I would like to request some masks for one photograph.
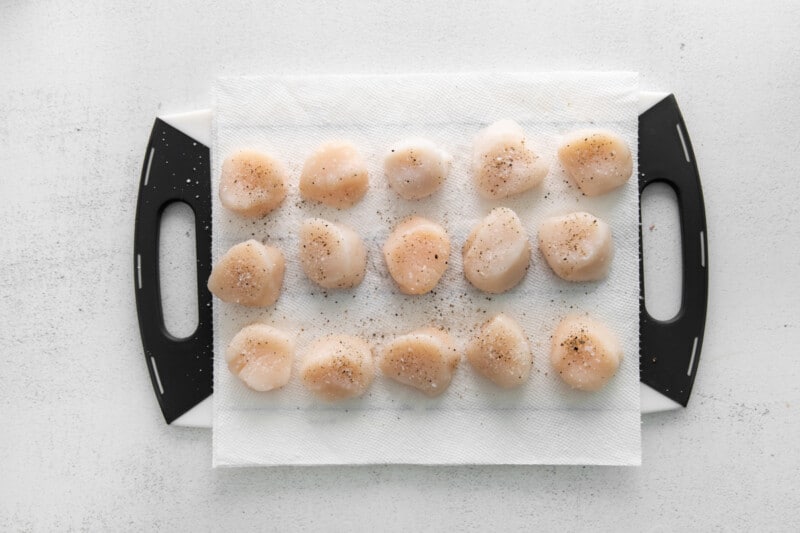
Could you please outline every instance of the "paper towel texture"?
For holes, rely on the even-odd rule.
[[[234,244],[253,237],[283,250],[287,264],[282,296],[272,308],[250,309],[214,300],[215,338],[213,456],[214,466],[389,463],[450,464],[641,464],[638,359],[639,270],[637,162],[637,75],[630,73],[490,73],[387,76],[265,77],[223,78],[216,82],[212,153],[213,257],[215,262]],[[374,345],[376,357],[391,337],[431,323],[446,327],[462,349],[481,322],[502,311],[516,318],[528,335],[535,356],[529,381],[514,391],[501,390],[475,372],[463,358],[448,391],[434,399],[378,375],[364,397],[330,405],[304,390],[297,372],[306,347],[319,336],[336,331],[362,336]],[[497,205],[513,208],[527,229],[534,250],[530,270],[518,286],[504,295],[489,295],[476,290],[463,278],[461,248],[470,229]],[[527,133],[527,145],[551,161],[550,171],[541,187],[511,198],[489,202],[478,195],[471,176],[472,139],[481,128],[506,117],[517,121]],[[600,393],[571,391],[551,370],[549,359],[550,334],[568,312],[587,312],[606,323],[620,337],[626,355],[617,374]],[[544,218],[576,211],[589,211],[611,224],[616,254],[607,280],[574,284],[559,279],[551,271],[536,247],[537,227]],[[380,248],[395,224],[413,213],[438,221],[448,232],[453,242],[449,267],[434,292],[421,296],[400,295],[385,266]],[[361,234],[368,249],[367,272],[362,285],[350,291],[324,291],[306,278],[297,259],[297,231],[305,217],[320,217],[349,225]],[[586,198],[568,181],[555,156],[559,137],[579,127],[605,127],[623,136],[635,159],[633,177],[624,187],[602,197]],[[289,174],[289,193],[282,207],[261,220],[244,220],[222,208],[217,195],[222,160],[242,147],[263,150],[281,159]],[[228,342],[241,328],[258,320],[296,334],[297,350],[292,379],[284,389],[267,393],[252,392],[228,371],[223,355]],[[371,185],[366,197],[351,209],[340,210],[300,200],[297,183],[304,161],[322,141],[350,139],[368,162]],[[410,136],[430,138],[454,157],[451,172],[440,192],[420,201],[404,201],[389,188],[382,171],[383,159],[393,143]]]

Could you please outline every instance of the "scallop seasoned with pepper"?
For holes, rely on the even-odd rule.
[[[300,233],[299,257],[302,268],[307,277],[322,287],[329,289],[342,289],[351,288],[360,284],[364,277],[366,268],[366,249],[362,240],[355,231],[344,225],[317,218],[304,220],[301,226]]]
[[[598,280],[606,277],[614,254],[612,234],[609,225],[602,220],[586,212],[577,212],[563,216],[547,218],[539,227],[539,247],[548,264],[555,273],[564,280],[577,282]]]
[[[407,200],[414,200],[423,198],[432,194],[442,186],[448,174],[452,160],[451,156],[439,148],[430,140],[418,138],[411,138],[398,143],[391,149],[384,162],[384,170],[390,186],[398,195]]]
[[[273,305],[279,297],[283,281],[285,266],[284,256],[278,248],[267,246],[258,241],[252,239],[231,247],[213,267],[207,286],[212,293],[223,301],[250,307],[264,307]]]
[[[533,362],[533,356],[530,345],[522,329],[516,321],[508,315],[502,313],[495,316],[483,324],[468,345],[466,351],[467,360],[477,371],[500,387],[507,388],[514,388],[527,381]]]
[[[384,258],[390,273],[402,293],[412,295],[426,294],[436,286],[447,267],[450,253],[450,240],[443,227],[427,219],[413,215],[399,224],[390,235],[383,247]]]
[[[225,357],[229,370],[251,389],[263,392],[282,387],[289,382],[294,352],[294,341],[287,333],[266,324],[252,324],[239,331],[231,341],[225,353]]]
[[[480,131],[474,140],[473,151],[473,173],[478,190],[482,196],[488,199],[500,199],[519,194],[539,185],[547,174],[549,169],[549,163],[531,149],[521,126],[512,120],[501,120]]]
[[[444,330],[433,327],[426,327],[395,338],[385,347],[380,363],[382,373],[389,378],[417,389],[431,397],[440,395],[447,389],[460,360],[460,356],[450,336]]]
[[[318,339],[309,347],[300,371],[304,385],[315,394],[328,401],[333,401],[362,396],[372,382],[374,377],[374,364],[371,347],[368,343],[359,337],[341,334],[333,334]]]
[[[337,141],[323,144],[307,159],[302,170],[299,187],[302,198],[322,203],[329,206],[342,209],[351,207],[363,198],[369,187],[368,169],[366,163],[354,145],[348,142]]]
[[[595,391],[601,389],[615,375],[623,356],[622,348],[615,334],[604,324],[587,316],[571,315],[561,321],[553,334],[550,355],[551,364],[562,380],[573,388],[586,391]]]
[[[607,193],[625,184],[631,178],[633,165],[630,149],[620,136],[610,131],[591,129],[577,130],[564,137],[558,151],[558,157],[566,172],[586,196],[595,196]]]
[[[253,218],[263,217],[276,208],[282,203],[286,195],[286,173],[278,160],[271,156],[250,150],[242,150],[225,159],[222,166],[219,189],[220,201],[224,207],[244,217]]]
[[[514,287],[523,279],[530,263],[531,247],[525,230],[520,220],[514,211],[508,208],[500,207],[492,210],[470,233],[462,249],[464,273],[468,281],[477,288],[487,293],[503,293]]]

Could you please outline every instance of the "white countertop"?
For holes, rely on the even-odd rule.
[[[0,529],[176,530],[265,529],[478,529],[490,523],[521,530],[797,530],[800,526],[800,416],[800,208],[800,133],[800,51],[794,35],[800,25],[800,5],[787,1],[750,9],[725,2],[666,2],[650,9],[633,2],[591,3],[570,0],[547,6],[480,1],[469,7],[459,2],[370,2],[360,7],[340,7],[331,2],[304,8],[293,2],[272,2],[266,7],[132,2],[124,6],[95,1],[72,4],[10,0],[0,5],[0,297]],[[136,190],[144,151],[154,115],[209,106],[212,78],[224,74],[493,70],[638,69],[643,87],[676,93],[692,139],[705,192],[709,239],[710,306],[701,363],[689,409],[643,417],[643,467],[417,467],[399,466],[211,470],[209,431],[168,427],[160,416],[143,360],[133,300],[132,243]]]

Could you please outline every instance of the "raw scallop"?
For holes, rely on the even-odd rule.
[[[476,370],[499,386],[505,388],[512,388],[523,384],[528,378],[533,362],[533,355],[527,338],[518,323],[507,315],[500,313],[483,324],[480,329],[467,346],[466,353],[467,360]]]
[[[469,234],[462,251],[465,277],[477,288],[488,293],[503,293],[517,285],[523,278],[529,266],[531,251],[531,247],[526,233],[518,216],[510,208],[500,207],[492,210]]]
[[[252,239],[231,247],[214,266],[208,281],[208,288],[212,293],[223,301],[250,307],[264,307],[273,305],[279,297],[283,281],[285,266],[284,257],[281,251],[275,247],[267,246],[258,241]]]
[[[300,179],[300,194],[305,199],[319,202],[338,209],[349,208],[362,199],[366,193],[369,185],[368,174],[366,163],[359,153],[355,146],[348,142],[337,141],[324,144],[317,149],[305,162]]]
[[[564,169],[585,195],[590,196],[602,195],[625,184],[631,176],[633,167],[631,153],[625,141],[615,133],[603,130],[586,129],[576,131],[564,137],[558,151],[558,156]]]
[[[436,286],[447,267],[450,253],[450,240],[445,230],[436,223],[418,216],[413,216],[400,223],[390,235],[383,247],[384,257],[389,271],[402,293],[412,295],[426,294]]]
[[[433,327],[426,327],[398,337],[389,343],[385,348],[380,363],[381,370],[384,375],[398,382],[415,388],[432,397],[442,394],[450,384],[454,372],[458,365],[460,357],[450,336],[443,330]]]
[[[261,218],[279,206],[283,201],[286,195],[286,174],[281,164],[271,156],[250,150],[242,150],[225,159],[222,166],[219,189],[220,201],[224,207],[242,216],[250,218]]]
[[[549,218],[543,221],[539,229],[539,247],[552,270],[561,278],[570,281],[591,281],[605,278],[613,258],[614,251],[611,230],[608,224],[587,212],[577,212],[562,216]]]
[[[267,391],[282,387],[289,381],[294,353],[294,343],[292,338],[282,331],[265,324],[254,324],[244,328],[235,335],[226,350],[225,357],[230,372],[243,381],[248,387],[257,391]]]
[[[347,226],[316,218],[306,220],[301,224],[300,234],[299,257],[301,265],[307,277],[322,287],[329,289],[343,289],[355,287],[360,284],[364,277],[366,268],[366,249],[362,240],[356,232]]]
[[[374,376],[374,364],[370,344],[358,337],[341,334],[333,334],[318,339],[309,347],[300,371],[304,385],[318,396],[329,401],[341,400],[361,396],[372,383]]]
[[[563,381],[573,388],[586,391],[595,391],[600,389],[615,375],[623,355],[620,344],[615,335],[602,323],[586,316],[571,315],[562,320],[555,331],[552,340],[550,359],[552,365]]]
[[[403,141],[394,146],[384,162],[384,170],[391,188],[404,199],[409,200],[421,199],[432,194],[440,188],[449,172],[452,157],[427,139],[411,138]]]
[[[511,120],[501,120],[480,131],[474,140],[473,151],[473,173],[476,184],[481,195],[488,199],[500,199],[519,194],[539,185],[548,173],[549,165],[543,158],[535,153],[527,144],[525,133],[517,123]]]

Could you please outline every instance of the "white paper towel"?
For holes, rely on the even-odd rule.
[[[252,237],[282,248],[288,264],[281,297],[272,309],[249,309],[214,300],[214,388],[213,465],[218,466],[303,464],[413,463],[430,464],[598,464],[637,465],[641,462],[638,347],[639,272],[638,268],[637,115],[638,79],[634,73],[489,73],[387,76],[262,77],[224,78],[216,81],[212,156],[214,262],[232,245]],[[531,342],[536,362],[528,383],[513,391],[501,390],[480,376],[463,360],[447,392],[433,399],[378,375],[365,397],[335,404],[324,403],[304,391],[297,372],[304,350],[317,337],[333,331],[366,336],[379,352],[384,342],[394,336],[431,323],[446,326],[462,348],[477,325],[501,310],[519,319]],[[463,277],[460,250],[469,231],[493,206],[510,206],[521,217],[534,247],[532,266],[521,284],[505,295],[488,295],[475,290]],[[529,145],[551,160],[551,171],[540,188],[507,200],[481,200],[471,182],[471,141],[479,129],[502,118],[515,119],[526,131]],[[551,370],[548,356],[550,335],[561,318],[571,311],[586,311],[607,323],[619,335],[626,353],[618,373],[603,391],[595,393],[573,392]],[[612,227],[617,252],[608,278],[602,282],[574,284],[557,279],[535,246],[538,224],[543,218],[585,209],[607,221]],[[396,223],[411,214],[419,214],[443,224],[452,239],[451,264],[434,292],[420,297],[399,294],[382,261],[381,246]],[[605,127],[622,134],[634,156],[634,176],[622,189],[598,198],[583,197],[567,180],[554,154],[560,135],[583,126]],[[362,285],[350,291],[324,291],[305,278],[297,259],[297,231],[302,218],[318,216],[353,226],[368,246],[368,270]],[[292,177],[284,206],[260,221],[244,220],[223,209],[217,195],[221,162],[233,152],[244,147],[266,151],[280,158]],[[290,384],[278,391],[257,394],[228,372],[222,353],[240,327],[261,320],[297,334],[297,355]],[[297,184],[304,160],[321,142],[347,138],[356,144],[369,164],[371,186],[366,198],[347,211],[300,201]],[[451,172],[442,190],[422,201],[403,201],[389,188],[382,172],[383,158],[392,143],[410,136],[428,137],[454,156]]]

